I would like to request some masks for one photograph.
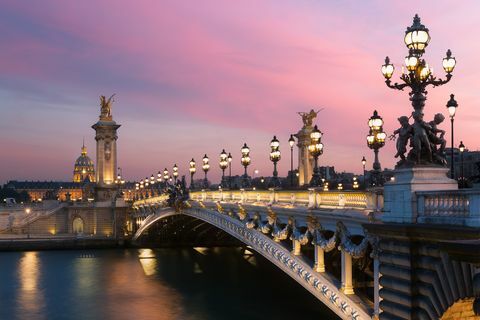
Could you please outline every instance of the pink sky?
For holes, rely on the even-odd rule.
[[[192,156],[199,162],[206,152],[212,160],[210,178],[219,179],[218,156],[223,147],[234,156],[233,174],[241,174],[240,149],[245,141],[251,148],[251,173],[255,168],[264,176],[271,175],[272,165],[268,159],[269,142],[275,134],[280,140],[283,158],[279,165],[280,175],[285,175],[290,165],[287,138],[301,127],[301,119],[295,112],[324,107],[316,122],[324,134],[325,151],[319,162],[323,165],[334,165],[337,171],[361,172],[360,158],[365,155],[371,167],[372,153],[366,146],[367,122],[375,108],[384,119],[387,134],[398,128],[397,117],[412,112],[407,93],[388,89],[379,70],[388,54],[399,70],[407,51],[403,42],[404,31],[417,12],[433,37],[425,56],[437,75],[444,76],[440,63],[449,47],[458,61],[452,82],[440,88],[430,88],[425,113],[428,120],[437,112],[447,113],[445,106],[450,93],[455,93],[459,104],[456,120],[456,145],[461,139],[469,149],[478,149],[479,65],[480,44],[478,40],[480,4],[476,1],[451,2],[447,1],[369,1],[301,1],[297,0],[191,1],[62,0],[28,1],[4,0],[0,6],[0,135],[0,183],[12,179],[69,180],[84,137],[94,160],[94,131],[89,127],[98,119],[98,95],[117,94],[113,110],[115,120],[123,126],[119,130],[119,163],[128,179],[132,180],[146,176],[177,163],[184,175]],[[383,167],[394,167],[394,143],[389,141],[379,154]],[[442,127],[451,133],[448,122]]]

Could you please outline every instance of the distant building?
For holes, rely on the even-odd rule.
[[[95,170],[94,163],[87,155],[87,150],[84,144],[81,149],[81,154],[75,162],[73,176],[73,182],[79,183],[86,181],[91,182],[95,182]]]
[[[464,176],[467,180],[472,177],[480,174],[478,171],[476,163],[480,161],[480,151],[469,151],[467,148],[463,153],[463,166]],[[461,154],[458,148],[453,148],[454,162],[454,176],[457,180],[461,177],[462,167]],[[452,167],[451,166],[451,160],[452,148],[445,148],[446,155],[446,159],[448,164],[448,168]]]
[[[12,180],[5,184],[3,188],[8,188],[20,193],[24,191],[27,192],[31,200],[37,202],[47,199],[57,199],[61,201],[71,200],[75,201],[80,200],[86,200],[93,197],[92,191],[95,180],[95,167],[94,163],[87,155],[87,149],[83,143],[81,150],[81,154],[74,163],[73,182],[51,181],[22,181]],[[125,200],[130,200],[134,196],[130,193],[135,187],[133,183],[126,182],[122,186]]]

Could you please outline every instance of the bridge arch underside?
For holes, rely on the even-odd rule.
[[[244,246],[244,244],[236,238],[226,232],[207,222],[192,216],[181,214],[172,214],[168,213],[161,217],[160,216],[147,227],[135,241],[137,245],[149,247],[177,247],[181,246],[192,247],[234,246]]]
[[[236,225],[239,221],[218,213],[207,210],[192,209],[177,213],[170,209],[161,209],[150,216],[156,216],[148,221],[148,226],[138,229],[135,241],[139,244],[161,246],[247,246],[274,264],[289,275],[298,283],[313,294],[342,319],[369,319],[373,302],[373,265],[370,259],[357,259],[353,260],[354,285],[356,285],[355,295],[346,295],[340,290],[341,284],[341,252],[335,249],[325,253],[325,269],[332,271],[328,273],[324,272],[320,274],[313,271],[315,257],[314,246],[301,245],[302,256],[298,257],[293,254],[292,240],[288,239],[275,242],[257,230],[244,228],[244,224]],[[325,238],[334,237],[335,231],[331,230],[325,230]],[[363,237],[352,236],[352,241],[359,244]],[[275,246],[279,246],[280,250],[276,250]]]

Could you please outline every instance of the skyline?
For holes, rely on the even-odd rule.
[[[337,3],[302,1],[263,2],[247,1],[230,5],[217,1],[205,1],[200,9],[170,1],[144,1],[140,6],[121,1],[105,1],[93,7],[93,2],[66,4],[60,1],[48,1],[41,7],[5,0],[0,13],[3,32],[0,36],[4,49],[0,54],[0,90],[2,150],[0,180],[69,180],[84,137],[90,158],[94,159],[94,131],[89,127],[98,120],[100,95],[117,94],[113,109],[114,120],[123,126],[119,129],[119,164],[128,180],[139,179],[177,163],[181,174],[188,175],[188,163],[192,157],[199,163],[205,152],[210,157],[209,180],[219,180],[218,156],[223,148],[234,156],[232,174],[241,174],[240,149],[245,141],[250,147],[252,160],[249,173],[258,168],[260,176],[270,176],[274,167],[268,158],[270,141],[275,134],[281,142],[282,159],[279,163],[279,176],[285,176],[290,167],[288,137],[301,128],[301,119],[295,112],[324,107],[316,121],[324,136],[325,153],[319,159],[320,165],[334,165],[336,170],[362,173],[361,158],[366,155],[370,169],[374,153],[366,146],[367,122],[375,108],[384,119],[386,132],[390,134],[399,126],[396,119],[412,111],[407,92],[397,92],[386,88],[380,68],[387,54],[396,66],[395,81],[407,50],[403,42],[404,29],[411,24],[413,14],[418,13],[432,36],[426,55],[436,74],[443,77],[441,62],[449,48],[458,61],[451,83],[446,86],[430,89],[425,110],[428,122],[438,111],[447,114],[445,105],[451,93],[455,93],[459,106],[455,121],[455,146],[462,140],[471,151],[479,148],[475,140],[478,99],[474,94],[477,82],[474,77],[480,70],[474,59],[480,47],[472,31],[480,27],[474,13],[480,6],[471,0],[451,7],[447,1],[423,3],[413,13],[407,3],[363,5],[350,0]],[[382,167],[394,168],[394,142],[389,141],[379,154]],[[441,127],[450,135],[448,118]]]

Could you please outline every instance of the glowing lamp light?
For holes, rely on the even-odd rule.
[[[405,65],[408,71],[412,72],[415,71],[419,63],[419,59],[414,54],[413,56],[412,50],[409,55],[405,58]]]
[[[463,141],[461,141],[459,146],[459,150],[462,154],[465,150],[465,144],[464,146]]]
[[[452,94],[450,95],[450,99],[447,103],[447,108],[451,119],[452,118],[453,120],[453,116],[454,118],[456,111],[457,106],[458,108],[458,104],[457,102],[454,98],[454,94]]]
[[[295,144],[295,140],[292,134],[291,134],[289,139],[288,142],[291,148],[293,148],[294,144]]]
[[[450,49],[448,49],[446,53],[446,57],[443,59],[442,64],[443,67],[446,73],[450,74],[454,69],[456,64],[456,59],[450,55],[452,55],[452,54]]]
[[[404,39],[405,45],[415,53],[420,55],[424,53],[426,47],[427,47],[430,40],[429,30],[425,26],[421,24],[420,17],[416,14],[413,19],[413,23],[411,27],[407,27]]]
[[[394,68],[393,64],[390,63],[390,60],[388,56],[385,59],[385,64],[381,66],[383,67],[381,69],[382,73],[386,79],[390,79],[392,76],[394,72]]]

